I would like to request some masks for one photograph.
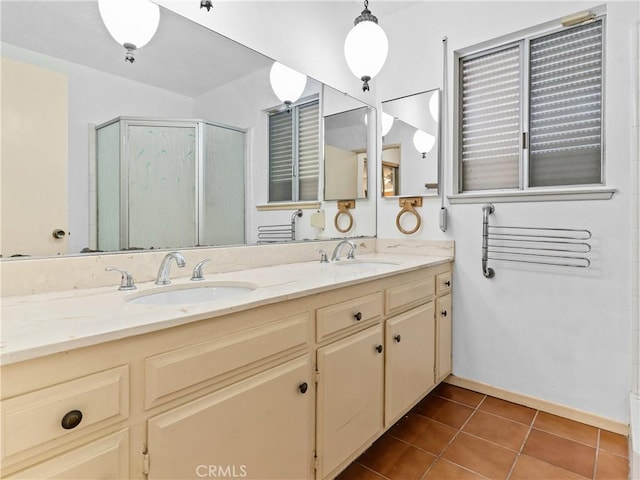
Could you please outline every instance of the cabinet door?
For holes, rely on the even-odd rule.
[[[317,364],[319,373],[317,399],[317,445],[319,461],[316,478],[325,478],[358,449],[364,445],[379,432],[383,425],[383,370],[384,366],[382,325],[376,325],[363,331],[321,348],[317,352]]]
[[[148,425],[149,479],[232,477],[267,479],[299,479],[310,478],[313,472],[312,457],[313,394],[310,357],[307,355],[271,369],[150,419]]]
[[[426,393],[434,384],[435,344],[435,322],[433,301],[386,321],[385,332],[385,426],[389,426],[393,422]]]
[[[452,372],[452,328],[451,293],[440,297],[436,301],[436,321],[437,343],[436,359],[437,371],[437,376],[436,380],[440,381]]]
[[[129,477],[128,449],[129,451],[128,432],[126,429],[74,449],[35,466],[19,472],[6,478],[17,479],[76,479],[80,480],[93,479],[121,479]]]

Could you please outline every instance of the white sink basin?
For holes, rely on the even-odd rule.
[[[128,304],[149,305],[177,305],[210,302],[246,294],[256,289],[256,285],[245,283],[219,283],[212,284],[189,286],[183,288],[169,289],[161,288],[140,294],[127,300]]]

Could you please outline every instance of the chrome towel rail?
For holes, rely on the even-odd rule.
[[[488,278],[494,278],[495,270],[487,265],[490,260],[558,266],[584,268],[589,267],[591,263],[585,255],[591,251],[591,246],[587,241],[593,236],[589,230],[545,227],[528,227],[489,225],[489,215],[494,213],[495,207],[491,204],[483,205],[482,256],[482,267],[483,275]]]
[[[258,243],[271,243],[295,240],[296,226],[296,218],[303,216],[303,211],[299,209],[292,214],[290,224],[286,224],[264,225],[258,226]]]

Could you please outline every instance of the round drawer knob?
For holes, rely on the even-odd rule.
[[[305,382],[301,384],[300,383],[299,387],[298,387],[301,393],[304,394],[307,392],[308,388],[308,384]]]
[[[73,410],[66,413],[63,417],[61,421],[61,425],[63,428],[68,430],[77,427],[80,423],[83,417],[82,411],[78,410]]]
[[[357,312],[354,316],[354,317],[356,321],[360,321],[362,318],[362,314],[361,312]]]
[[[446,310],[442,310],[441,313],[442,316],[445,317],[447,316],[447,312]]]
[[[382,345],[378,345],[375,349],[378,353],[382,353],[383,349],[383,346]]]
[[[445,286],[450,287],[451,283],[450,281],[445,281],[444,284]]]
[[[395,341],[395,342],[400,343],[401,339],[401,335],[398,334],[393,337]]]

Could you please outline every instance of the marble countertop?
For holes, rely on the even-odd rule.
[[[4,365],[163,329],[287,300],[443,263],[451,261],[453,257],[400,254],[377,254],[361,255],[355,260],[346,260],[324,264],[315,261],[287,264],[225,273],[205,274],[205,281],[194,282],[185,277],[176,279],[168,286],[157,286],[152,282],[140,283],[135,291],[118,291],[116,286],[70,290],[40,294],[6,297],[2,299],[1,314],[0,364]],[[128,303],[131,299],[145,294],[174,289],[213,286],[227,282],[246,282],[258,287],[248,293],[218,300],[191,304],[163,305],[144,305]]]

